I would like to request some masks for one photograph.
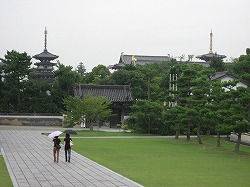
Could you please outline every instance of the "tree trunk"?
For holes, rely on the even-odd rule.
[[[187,141],[190,141],[190,125],[188,125],[187,134]]]
[[[150,76],[148,76],[148,81],[147,85],[148,89],[147,93],[148,95],[148,100],[150,100]]]
[[[199,144],[203,144],[201,137],[201,133],[199,132],[201,132],[200,128],[200,124],[198,124],[197,131],[197,136],[198,142]]]
[[[175,134],[175,139],[178,139],[179,137],[179,130],[177,130]]]
[[[237,137],[238,137],[235,148],[235,151],[239,151],[241,140],[241,133],[239,133]]]
[[[206,135],[209,136],[210,136],[210,132],[211,133],[209,128],[208,130],[207,128]]]
[[[220,134],[221,133],[217,132],[217,147],[220,147]]]
[[[151,125],[149,121],[148,132],[149,135],[151,132]]]
[[[181,131],[177,130],[175,132],[175,139],[178,139],[179,137],[180,132]],[[177,122],[176,126],[176,129],[179,129],[179,124]]]
[[[90,130],[93,131],[93,123],[91,122],[89,126]]]

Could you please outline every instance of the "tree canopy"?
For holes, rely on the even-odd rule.
[[[104,97],[100,97],[100,96],[96,97],[90,96],[92,95],[88,95],[83,98],[70,96],[64,99],[63,102],[65,106],[66,110],[62,113],[66,114],[66,121],[72,124],[80,124],[83,120],[83,118],[86,118],[86,123],[90,126],[90,130],[93,130],[93,125],[97,120],[101,120],[105,121],[107,118],[111,116],[111,111],[110,106],[111,102],[109,101]]]

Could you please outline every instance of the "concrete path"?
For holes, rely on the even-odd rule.
[[[116,187],[141,187],[143,186],[104,167],[73,151],[70,163],[65,162],[64,154],[64,150],[61,148],[59,162],[54,164],[52,150],[53,144],[51,139],[46,136],[41,134],[43,132],[51,132],[57,128],[42,129],[37,127],[10,127],[0,126],[0,149],[5,161],[14,186],[15,187]]]

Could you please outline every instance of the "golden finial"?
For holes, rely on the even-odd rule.
[[[134,54],[132,57],[132,61],[135,62],[138,60],[136,58]]]

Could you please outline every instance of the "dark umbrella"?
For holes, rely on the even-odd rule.
[[[71,129],[66,129],[68,130],[64,130],[63,132],[69,134],[75,134],[76,136],[77,132]]]

